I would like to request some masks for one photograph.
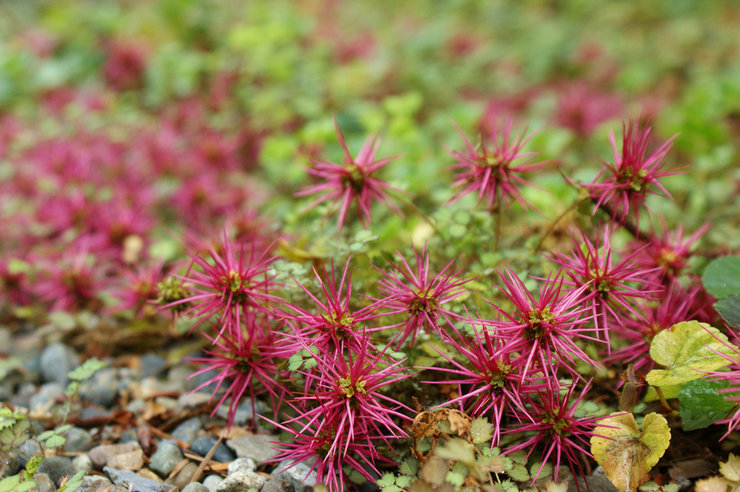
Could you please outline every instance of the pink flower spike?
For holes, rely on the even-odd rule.
[[[374,267],[384,276],[379,282],[379,287],[385,298],[375,300],[387,310],[384,314],[388,315],[405,313],[407,317],[403,327],[403,331],[396,345],[396,350],[400,349],[405,340],[410,339],[410,346],[413,347],[415,339],[422,328],[429,333],[443,331],[438,322],[440,314],[451,325],[450,319],[459,316],[442,306],[460,296],[465,292],[464,284],[470,280],[459,279],[460,270],[453,270],[452,266],[455,260],[450,261],[445,267],[430,280],[429,256],[425,246],[420,253],[414,248],[415,269],[397,252],[400,258],[401,265],[390,264],[390,272]]]
[[[326,161],[311,161],[314,167],[307,169],[309,174],[322,180],[323,182],[305,187],[294,195],[299,196],[306,196],[322,193],[307,209],[313,208],[324,202],[331,201],[337,202],[339,206],[338,229],[342,229],[352,203],[356,204],[360,219],[365,227],[369,225],[371,217],[370,210],[373,201],[379,201],[383,203],[395,213],[403,218],[403,213],[388,195],[387,190],[401,191],[376,178],[375,174],[398,156],[375,159],[379,144],[374,135],[366,140],[357,157],[353,158],[340,127],[334,119],[338,140],[344,152],[344,162],[340,164]]]
[[[663,161],[670,150],[677,133],[646,157],[648,141],[651,131],[651,126],[642,127],[639,122],[633,120],[623,123],[623,136],[621,153],[617,148],[614,132],[610,133],[610,141],[613,151],[614,165],[604,162],[604,167],[591,184],[585,185],[596,205],[594,212],[602,205],[612,206],[612,220],[624,222],[631,208],[639,228],[639,212],[649,194],[671,196],[659,181],[660,178],[683,173],[682,168],[664,169],[665,165]]]
[[[521,196],[520,185],[534,186],[519,175],[530,172],[548,164],[546,161],[533,163],[528,162],[536,154],[521,151],[532,136],[526,136],[526,131],[512,139],[512,131],[513,121],[511,117],[507,118],[503,126],[497,123],[495,116],[491,116],[488,134],[481,137],[481,143],[475,147],[456,124],[455,126],[465,143],[466,150],[462,151],[448,151],[458,162],[449,168],[457,172],[453,187],[462,187],[449,202],[454,203],[471,193],[477,193],[479,202],[486,201],[490,211],[500,206],[509,206],[514,200],[525,206],[534,206]]]

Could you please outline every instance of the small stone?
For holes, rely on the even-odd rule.
[[[272,478],[274,479],[267,480],[260,490],[260,492],[292,492],[296,489],[284,480],[280,479]]]
[[[251,472],[256,470],[256,463],[250,458],[239,458],[229,463],[227,471],[230,474],[240,471],[241,472]]]
[[[237,472],[230,475],[220,483],[217,489],[217,492],[243,492],[252,488],[259,490],[266,481],[266,478],[254,472]]]
[[[42,411],[50,409],[53,405],[58,397],[62,396],[64,392],[64,388],[59,384],[55,382],[47,383],[41,386],[38,392],[30,398],[29,403],[32,410],[40,410]]]
[[[8,457],[3,460],[0,460],[0,480],[9,476],[17,474],[23,466],[22,459],[15,453],[11,453]]]
[[[204,485],[200,483],[196,482],[192,482],[184,487],[181,492],[210,492],[210,489]]]
[[[156,473],[151,470],[147,468],[143,468],[137,471],[137,475],[141,476],[141,477],[156,481],[162,483],[163,483],[163,481]]]
[[[80,420],[98,419],[104,421],[110,417],[112,413],[111,411],[93,407],[84,407],[80,414]]]
[[[216,439],[208,437],[202,437],[197,439],[192,443],[191,447],[193,451],[201,456],[205,456],[217,442]],[[223,463],[230,462],[235,459],[234,454],[222,442],[216,449],[212,457],[214,461]]]
[[[178,397],[176,410],[179,412],[183,410],[198,408],[208,403],[212,398],[211,394],[200,392],[185,393]]]
[[[293,486],[296,491],[300,491],[311,490],[316,485],[317,475],[315,470],[311,471],[311,467],[307,463],[303,462],[290,466],[293,463],[289,461],[283,461],[278,466],[271,474],[274,477],[284,480]]]
[[[217,475],[208,475],[204,480],[202,484],[208,488],[209,492],[217,492],[218,486],[223,480],[223,478]]]
[[[82,480],[82,484],[80,488],[80,492],[114,492],[118,488],[105,477],[97,475],[85,475]]]
[[[253,459],[258,466],[269,460],[277,454],[270,443],[270,440],[274,442],[279,441],[279,436],[274,435],[256,434],[251,434],[247,435],[241,436],[226,441],[227,446],[233,450],[239,458],[244,457]]]
[[[42,462],[37,471],[37,473],[46,474],[58,487],[63,477],[67,476],[71,477],[75,472],[74,466],[71,459],[63,456],[47,456]]]
[[[110,458],[107,462],[107,466],[121,470],[129,470],[136,471],[143,467],[144,463],[144,453],[140,448],[133,451],[118,454]]]
[[[245,397],[240,402],[236,410],[233,423],[239,426],[244,426],[248,421],[252,421],[254,419],[254,415],[251,398]],[[228,420],[229,403],[225,403],[218,408],[217,415],[225,420]],[[270,409],[261,401],[257,400],[255,404],[255,409],[257,414],[264,414]]]
[[[133,452],[137,450],[142,451],[138,443],[139,442],[127,442],[129,443],[118,444],[100,445],[90,450],[88,454],[93,464],[97,468],[103,468],[108,462],[108,461],[117,455],[127,453]]]
[[[175,476],[167,480],[164,482],[173,485],[179,489],[184,488],[187,484],[191,483],[193,478],[195,474],[198,469],[198,465],[192,462],[188,462]]]
[[[88,472],[93,469],[93,465],[88,455],[84,454],[76,457],[72,460],[73,468],[74,466],[75,473],[83,471]]]
[[[162,406],[164,409],[168,410],[175,411],[177,406],[177,400],[170,397],[161,396],[154,399],[155,403]]]
[[[138,443],[138,437],[135,428],[130,428],[123,433],[118,440],[119,444],[135,442]]]
[[[150,457],[150,468],[161,476],[166,478],[170,474],[175,467],[183,458],[183,453],[174,441],[164,440],[159,442],[156,452]]]
[[[55,343],[46,347],[41,354],[40,359],[40,367],[42,376],[45,381],[51,382],[55,382],[63,386],[67,384],[67,374],[79,365],[79,359],[76,353],[70,348],[61,343]]]
[[[193,443],[197,436],[198,431],[202,429],[202,421],[197,417],[193,417],[181,423],[172,433],[172,437],[179,441],[183,442],[189,446]]]
[[[19,446],[18,449],[19,454],[22,461],[22,465],[25,465],[26,461],[33,456],[40,455],[44,456],[41,447],[35,440],[29,439]]]
[[[166,362],[164,358],[159,355],[155,354],[147,354],[139,358],[139,362],[141,366],[141,372],[142,376],[155,376],[164,369]]]
[[[156,481],[141,477],[132,471],[114,469],[106,466],[103,470],[113,482],[115,484],[125,487],[131,492],[176,492],[177,488],[172,485],[161,483]]]
[[[55,484],[47,474],[38,472],[34,475],[33,479],[36,483],[36,487],[33,489],[37,492],[55,492],[56,488]]]
[[[112,369],[105,369],[98,372],[89,380],[82,383],[80,391],[81,398],[85,400],[105,408],[112,406],[118,394],[118,390],[115,371]]]
[[[127,411],[137,414],[143,412],[146,408],[146,401],[139,399],[134,399],[128,403],[125,407]]]
[[[65,450],[71,452],[81,452],[88,451],[92,446],[92,437],[89,432],[78,427],[72,427],[64,434],[67,439]]]

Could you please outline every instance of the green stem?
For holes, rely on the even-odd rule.
[[[561,221],[570,213],[583,203],[587,198],[579,198],[572,203],[552,222],[547,230],[540,239],[535,248],[535,253],[539,252],[543,244],[546,239],[554,230]]]

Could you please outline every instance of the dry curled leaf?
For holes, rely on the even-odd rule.
[[[670,440],[670,430],[664,417],[655,413],[648,414],[643,420],[642,432],[638,427],[633,415],[620,413],[603,420],[595,430],[591,442],[591,451],[595,459],[604,469],[610,481],[622,492],[634,492],[640,484],[648,480],[648,472],[658,461],[668,447]]]
[[[727,492],[727,483],[723,477],[716,476],[697,481],[695,485],[695,492]]]

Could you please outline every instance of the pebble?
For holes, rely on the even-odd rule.
[[[147,354],[139,358],[139,360],[141,367],[141,375],[146,377],[147,376],[155,376],[163,370],[167,361],[162,356],[155,354]]]
[[[74,350],[61,343],[55,343],[46,347],[41,354],[40,359],[40,367],[43,380],[49,382],[56,382],[61,385],[66,385],[67,381],[67,374],[79,365],[79,358]]]
[[[273,478],[274,479],[267,480],[260,490],[260,492],[293,492],[295,489],[287,482],[285,480]]]
[[[243,492],[246,490],[253,488],[259,490],[266,481],[266,478],[254,472],[237,472],[232,474],[231,474],[218,485],[217,492]]]
[[[106,420],[112,415],[111,411],[93,407],[84,407],[80,414],[80,420],[97,419]]]
[[[575,478],[571,476],[568,481],[569,483],[568,492],[580,490],[597,490],[601,492],[618,492],[616,487],[611,482],[608,478],[604,469],[600,466],[596,467],[590,476],[586,477],[586,485],[582,477],[576,477],[578,484],[577,486],[573,480]]]
[[[80,488],[80,492],[113,492],[116,487],[105,477],[97,475],[85,475],[82,480],[82,484]]]
[[[184,487],[181,492],[210,492],[210,489],[204,485],[200,483],[196,482],[192,482]]]
[[[122,434],[118,440],[119,444],[133,442],[138,443],[138,437],[136,433],[136,429],[132,428],[126,431]]]
[[[252,472],[256,470],[256,463],[250,458],[239,458],[229,463],[227,470],[229,474],[231,474],[239,471],[242,472]]]
[[[201,392],[188,392],[190,393],[185,393],[178,397],[176,411],[180,412],[184,410],[198,408],[205,405],[211,400],[212,396],[213,395]]]
[[[194,476],[199,466],[192,462],[188,462],[175,476],[167,480],[164,482],[173,485],[179,489],[184,488],[187,484],[191,483]]]
[[[75,473],[82,471],[87,472],[91,471],[93,469],[93,465],[88,455],[84,454],[76,457],[72,460],[73,468],[74,466]]]
[[[43,455],[41,447],[35,440],[29,439],[19,446],[18,449],[22,461],[22,465],[25,465],[26,461],[33,456],[38,455]]]
[[[201,456],[205,456],[212,448],[216,444],[217,440],[210,437],[202,437],[197,439],[192,443],[191,447],[193,451]],[[232,461],[236,458],[229,448],[222,443],[217,448],[212,457],[214,461],[223,463]]]
[[[142,451],[138,443],[138,442],[127,442],[129,443],[100,445],[90,450],[88,454],[93,464],[97,468],[102,468],[107,464],[109,460],[116,456],[121,454],[133,452],[137,450]]]
[[[293,486],[298,491],[311,490],[316,485],[317,475],[315,470],[311,471],[310,466],[304,462],[298,463],[288,468],[292,463],[289,461],[283,461],[278,466],[270,475],[284,480]]]
[[[204,480],[202,484],[208,488],[209,492],[217,492],[219,484],[225,479],[217,475],[208,475]]]
[[[141,476],[141,477],[153,480],[162,483],[163,481],[156,473],[151,470],[147,468],[143,468],[137,471],[137,475]]]
[[[2,382],[1,384],[0,382],[0,401],[9,401],[11,398],[13,394],[12,388],[11,388],[9,383]]]
[[[175,467],[183,458],[183,454],[175,442],[170,440],[164,440],[159,442],[156,452],[150,457],[150,468],[161,476],[166,478],[170,474]]]
[[[58,397],[62,396],[64,392],[64,388],[59,384],[55,382],[43,384],[37,393],[30,397],[29,401],[30,409],[38,411],[45,411],[50,409]]]
[[[59,486],[63,477],[67,476],[71,477],[75,473],[75,469],[71,459],[63,456],[47,456],[42,462],[37,471],[37,473],[45,474],[58,486]]]
[[[11,403],[16,407],[30,408],[30,398],[36,394],[37,390],[36,386],[32,383],[25,383],[20,386],[18,391],[11,399]]]
[[[227,440],[227,446],[233,450],[239,458],[245,457],[253,459],[258,466],[274,457],[278,453],[272,447],[271,441],[279,441],[279,436],[262,434],[250,434],[248,435],[240,436],[233,439]]]
[[[15,453],[11,453],[8,457],[3,460],[0,460],[0,480],[9,476],[14,475],[19,472],[23,465],[22,458]]]
[[[146,401],[139,399],[134,399],[129,402],[125,407],[127,411],[137,414],[143,412],[146,408]]]
[[[37,492],[55,492],[56,488],[55,484],[47,474],[42,472],[38,472],[34,475],[33,479],[36,483],[36,487],[33,489]]]
[[[121,470],[129,470],[136,471],[140,469],[144,466],[144,452],[140,449],[136,449],[135,451],[120,453],[110,458],[107,462],[107,466]]]
[[[197,417],[193,417],[181,423],[172,433],[172,437],[190,446],[196,439],[198,431],[202,429],[203,426],[201,420]]]
[[[235,413],[233,424],[243,426],[249,421],[254,420],[254,413],[252,407],[252,399],[246,396],[239,404]],[[218,408],[217,415],[225,420],[228,420],[229,403],[225,403]],[[265,404],[258,400],[255,404],[255,409],[257,414],[264,414],[269,410]]]
[[[69,429],[65,435],[67,439],[65,450],[71,452],[83,452],[91,449],[93,442],[91,434],[85,430],[78,427],[73,427]]]
[[[161,483],[154,480],[141,477],[132,471],[120,470],[114,469],[106,466],[103,470],[113,482],[115,484],[125,487],[131,492],[176,492],[177,488],[173,485]]]
[[[24,380],[36,384],[41,382],[40,351],[34,351],[21,356],[22,360],[21,363],[24,370]]]
[[[82,383],[80,390],[80,397],[85,400],[105,408],[111,407],[116,399],[118,392],[115,370],[109,368],[98,372],[89,380]]]

